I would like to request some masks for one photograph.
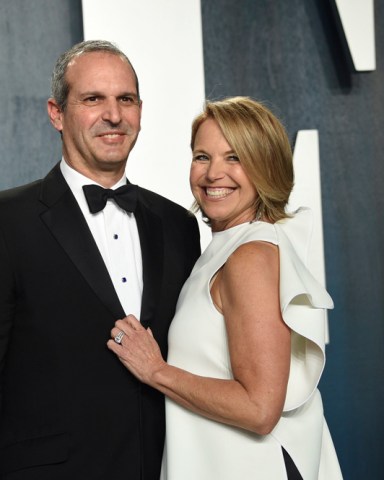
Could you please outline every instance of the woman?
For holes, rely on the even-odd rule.
[[[304,263],[310,235],[310,211],[303,209],[289,216],[285,210],[293,184],[292,152],[283,125],[262,105],[244,96],[206,104],[205,110],[193,123],[191,144],[193,152],[190,183],[197,204],[212,229],[214,238],[196,264],[180,295],[175,317],[170,328],[168,362],[164,361],[154,338],[133,316],[117,321],[108,346],[137,378],[166,395],[167,436],[162,475],[169,480],[221,480],[338,479],[342,478],[332,441],[323,416],[322,403],[317,387],[324,365],[324,311],[333,306],[328,294],[309,272]]]

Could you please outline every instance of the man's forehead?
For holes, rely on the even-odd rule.
[[[97,61],[101,61],[110,60],[118,62],[120,61],[122,65],[127,66],[132,70],[131,66],[127,59],[120,55],[116,53],[107,51],[92,51],[90,52],[84,52],[77,55],[68,63],[67,68],[72,67],[81,63],[93,63]]]
[[[135,74],[131,65],[123,58],[118,55],[101,52],[87,52],[75,58],[68,65],[66,73],[66,79],[71,90],[73,89],[78,90],[97,90],[102,87],[107,88],[114,86],[127,92],[136,93],[136,81]]]

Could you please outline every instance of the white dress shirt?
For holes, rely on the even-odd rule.
[[[128,213],[117,205],[113,199],[108,199],[106,206],[102,211],[94,214],[90,213],[82,187],[88,184],[98,184],[70,167],[63,159],[60,165],[61,171],[77,201],[102,256],[119,299],[126,315],[133,314],[140,320],[142,292],[143,288],[142,269],[142,260],[141,249],[136,220],[133,213]],[[110,189],[115,189],[126,184],[126,174]]]

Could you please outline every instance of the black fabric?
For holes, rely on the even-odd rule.
[[[286,450],[282,447],[282,451],[286,468],[288,480],[303,480],[303,479],[292,459]]]
[[[105,346],[115,321],[125,315],[100,253],[79,207],[57,164],[43,180],[0,194],[0,434],[0,480],[6,480],[126,480],[127,472],[122,466],[129,465],[129,480],[159,480],[165,430],[164,396],[148,386],[140,384]],[[156,194],[138,187],[138,198],[135,216],[137,222],[143,261],[143,283],[142,308],[143,324],[151,329],[166,358],[168,328],[173,317],[180,290],[200,253],[197,220],[183,208]],[[121,412],[116,423],[116,407],[125,405]]]
[[[137,185],[126,184],[114,190],[110,189],[106,189],[97,185],[86,185],[82,187],[91,213],[96,213],[104,209],[108,199],[114,199],[118,206],[128,212],[135,212],[137,201]]]

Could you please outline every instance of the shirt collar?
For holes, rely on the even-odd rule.
[[[65,160],[61,159],[60,168],[63,175],[66,181],[74,194],[79,194],[83,195],[82,185],[94,184],[102,186],[93,180],[90,179],[77,171],[67,164]],[[110,189],[115,189],[127,183],[127,178],[125,172],[121,179],[115,184]]]

